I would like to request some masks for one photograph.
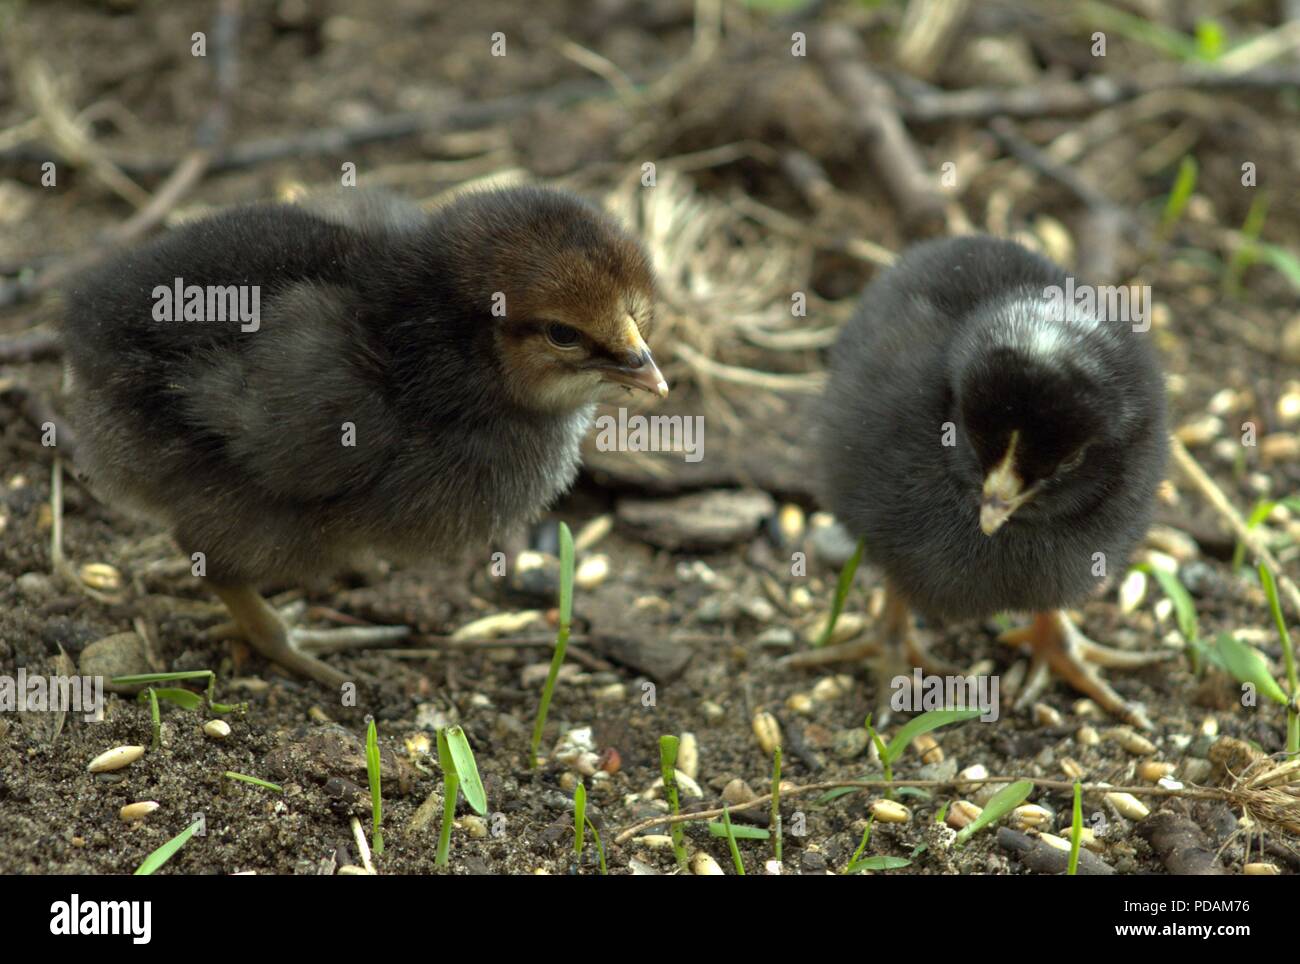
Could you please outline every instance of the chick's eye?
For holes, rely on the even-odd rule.
[[[545,333],[548,340],[552,345],[561,348],[573,348],[578,346],[581,340],[581,336],[577,329],[565,324],[551,323],[546,326]]]

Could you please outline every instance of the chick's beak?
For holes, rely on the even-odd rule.
[[[1001,460],[985,477],[982,488],[980,511],[980,527],[985,536],[991,536],[1008,521],[1014,512],[1032,497],[1033,489],[1025,490],[1021,479],[1014,469],[1014,460],[1017,436],[1013,433],[1006,453]]]
[[[601,372],[604,380],[649,392],[662,398],[668,396],[669,388],[634,320],[630,316],[626,319],[625,342],[623,349],[623,363],[610,365]]]

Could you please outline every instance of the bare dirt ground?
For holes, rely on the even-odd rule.
[[[604,771],[586,779],[612,872],[672,872],[674,855],[652,836],[614,842],[621,830],[660,814],[658,737],[694,734],[700,810],[765,792],[772,763],[754,735],[755,714],[773,713],[784,732],[784,780],[800,785],[880,775],[862,726],[882,683],[858,665],[820,674],[781,669],[778,659],[805,646],[828,605],[845,547],[820,526],[803,421],[834,334],[864,282],[910,240],[972,228],[1016,237],[1100,282],[1150,285],[1177,433],[1239,510],[1300,493],[1300,198],[1293,189],[1300,144],[1294,22],[1280,28],[1274,3],[1218,3],[1182,4],[973,3],[950,31],[928,4],[635,2],[244,2],[235,44],[221,44],[217,4],[199,0],[0,3],[0,334],[35,339],[0,362],[0,672],[57,673],[70,665],[216,671],[218,700],[247,703],[223,741],[203,735],[207,713],[164,704],[161,747],[116,773],[90,775],[86,763],[110,746],[150,743],[149,708],[128,696],[110,696],[102,722],[0,713],[0,873],[126,873],[202,813],[207,829],[170,859],[165,873],[326,873],[360,861],[348,818],[370,819],[363,744],[366,716],[376,718],[386,761],[382,873],[432,873],[442,779],[430,743],[438,726],[463,725],[486,783],[490,816],[480,822],[462,802],[449,868],[456,873],[597,873],[572,850],[574,770],[551,752],[565,734],[586,728]],[[57,277],[75,259],[227,204],[333,185],[349,162],[361,182],[432,202],[449,189],[490,178],[556,182],[603,200],[647,238],[664,290],[655,349],[675,390],[663,411],[706,417],[705,458],[590,450],[580,485],[528,539],[535,551],[554,553],[556,519],[578,532],[589,577],[576,593],[574,648],[552,704],[540,769],[527,768],[527,744],[554,633],[554,580],[511,588],[488,576],[490,546],[414,569],[376,564],[319,587],[271,587],[323,625],[358,620],[414,626],[407,648],[329,657],[363,682],[356,705],[278,671],[220,630],[224,617],[165,534],[98,502],[64,465],[61,501],[52,498],[53,458],[39,424],[63,410],[58,350],[43,340],[58,320]],[[1226,737],[1266,755],[1284,748],[1286,711],[1267,700],[1243,707],[1238,683],[1216,668],[1192,674],[1171,609],[1155,583],[1121,607],[1116,585],[1082,610],[1088,634],[1119,646],[1179,652],[1164,667],[1110,677],[1156,724],[1145,749],[1059,684],[1036,710],[937,730],[938,752],[904,754],[894,777],[943,781],[976,764],[999,776],[1149,785],[1155,760],[1185,784],[1221,785]],[[1255,646],[1281,676],[1282,651],[1253,567],[1232,568],[1235,538],[1202,493],[1171,474],[1148,545],[1192,593],[1203,641],[1228,631]],[[1151,818],[1126,817],[1092,794],[1084,810],[1101,815],[1097,857],[1120,874],[1187,870],[1154,822],[1190,814],[1215,867],[1237,874],[1251,861],[1297,872],[1296,835],[1221,801],[1147,796]],[[875,822],[866,855],[909,859],[896,873],[1022,873],[1032,868],[987,830],[959,849],[936,817],[957,798],[985,802],[992,789],[934,787],[904,795],[909,822]],[[843,872],[860,842],[875,792],[786,799],[784,872]],[[1025,666],[990,625],[935,627],[938,654],[968,666],[982,661],[1009,686]],[[1290,574],[1300,567],[1300,511],[1278,506],[1255,531]],[[538,611],[504,633],[510,644],[449,646],[447,635],[484,615]],[[879,603],[878,573],[860,572],[846,611],[869,634]],[[70,567],[112,566],[96,591],[59,573],[50,555],[55,522]],[[156,211],[149,208],[192,149],[207,146],[193,180]],[[726,842],[689,822],[686,843],[731,869]],[[1070,791],[1039,787],[1031,798],[1069,830]],[[1167,201],[1189,156],[1198,174],[1185,206]],[[140,799],[162,805],[142,821],[122,822],[118,809]],[[740,842],[750,873],[772,855],[768,842]],[[221,779],[228,770],[276,782],[283,794]],[[900,155],[879,132],[893,118],[909,147]],[[703,535],[686,509],[708,492]],[[195,30],[209,34],[208,58],[190,55]],[[808,553],[807,575],[791,575],[794,553]],[[53,160],[58,182],[42,186],[42,163]],[[493,33],[505,34],[506,56],[492,56]]]

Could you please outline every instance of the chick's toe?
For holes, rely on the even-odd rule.
[[[1007,631],[998,637],[1001,642],[1031,649],[1032,666],[1030,675],[1016,700],[1015,709],[1024,709],[1040,696],[1053,674],[1096,702],[1106,711],[1140,728],[1151,729],[1152,724],[1140,707],[1126,702],[1102,677],[1094,666],[1133,669],[1165,661],[1171,654],[1122,651],[1096,643],[1086,637],[1061,610],[1036,613],[1029,626]]]

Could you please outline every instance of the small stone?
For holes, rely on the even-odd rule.
[[[843,760],[849,760],[857,757],[867,750],[870,743],[870,738],[864,727],[855,727],[838,731],[834,736],[832,750],[835,756]]]
[[[809,531],[809,546],[814,557],[823,564],[836,569],[841,569],[856,551],[857,541],[831,514],[818,512],[813,514],[810,520]]]
[[[15,582],[17,588],[20,594],[28,599],[36,600],[50,595],[55,591],[53,584],[48,576],[43,573],[35,572],[27,572],[19,576]]]
[[[105,689],[111,692],[131,694],[141,691],[147,684],[115,685],[110,681],[115,677],[149,674],[152,670],[146,645],[140,636],[133,632],[122,632],[94,641],[85,647],[79,657],[79,671],[83,676],[104,678]]]
[[[558,597],[560,581],[560,562],[557,557],[548,553],[527,550],[518,554],[515,564],[508,573],[508,584],[511,589],[520,594],[542,601],[552,601]]]
[[[750,539],[758,529],[761,522],[773,514],[776,508],[774,500],[767,493],[752,489],[729,490],[721,489],[696,493],[669,499],[650,499],[628,498],[619,501],[616,510],[618,521],[650,544],[673,551],[722,549]]]
[[[722,792],[723,802],[735,810],[758,796],[748,784],[742,778],[734,778],[727,783]]]

